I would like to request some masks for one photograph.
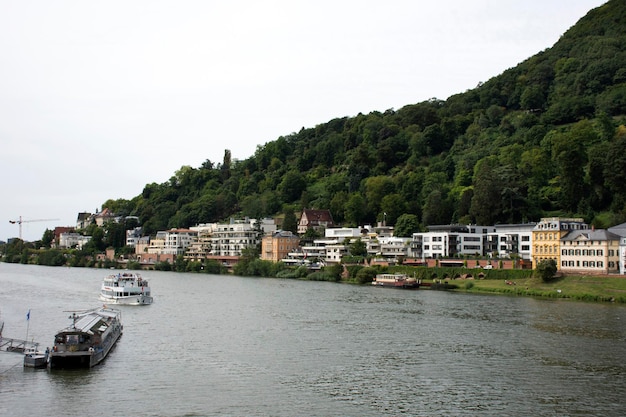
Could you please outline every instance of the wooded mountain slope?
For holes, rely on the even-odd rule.
[[[612,0],[589,13],[562,36],[558,43],[473,89],[442,100],[433,99],[394,110],[338,118],[258,146],[254,155],[244,161],[232,161],[227,149],[220,164],[207,160],[198,168],[183,166],[164,184],[147,184],[141,194],[131,200],[108,200],[103,204],[117,213],[138,216],[146,233],[227,219],[232,216],[264,217],[304,208],[330,209],[337,223],[356,226],[384,219],[392,226],[402,214],[414,215],[422,226],[455,222],[487,225],[538,220],[545,215],[577,215],[601,228],[626,221],[626,25],[626,1]]]

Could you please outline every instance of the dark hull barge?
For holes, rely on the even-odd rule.
[[[58,332],[55,337],[53,348],[49,355],[48,365],[49,369],[62,368],[90,368],[100,363],[108,354],[122,334],[121,311],[104,307],[73,314],[69,317],[73,322],[71,326]]]

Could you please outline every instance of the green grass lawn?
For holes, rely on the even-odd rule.
[[[607,277],[579,276],[566,276],[558,278],[554,281],[547,283],[538,278],[527,278],[512,280],[493,279],[475,280],[454,280],[449,282],[458,286],[458,291],[489,293],[497,293],[554,298],[563,298],[588,301],[600,301],[626,303],[626,277],[617,276]]]

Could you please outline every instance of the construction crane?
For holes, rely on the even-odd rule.
[[[23,220],[21,215],[18,220],[10,220],[8,221],[12,224],[18,224],[19,226],[19,239],[22,240],[22,223],[38,222],[51,221],[57,221],[60,219],[43,219]]]

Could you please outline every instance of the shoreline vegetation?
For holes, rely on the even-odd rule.
[[[557,277],[551,282],[545,282],[537,277],[525,278],[513,280],[492,279],[456,280],[452,281],[458,288],[453,291],[482,294],[497,294],[534,297],[552,299],[564,299],[581,301],[600,302],[626,303],[626,277],[618,276],[599,276],[572,275]]]
[[[415,278],[426,284],[421,289],[442,290],[479,294],[491,294],[525,296],[547,299],[557,299],[626,304],[626,276],[618,275],[563,275],[559,273],[546,283],[534,269],[496,269],[441,267],[421,267],[400,265],[392,266],[365,266],[361,264],[343,264],[330,266],[320,271],[311,271],[304,267],[288,268],[283,264],[251,258],[245,258],[230,272],[220,265],[193,263],[184,262],[181,256],[173,266],[168,263],[155,266],[154,270],[216,274],[227,274],[232,273],[237,276],[336,282],[360,285],[370,285],[376,275],[382,273],[401,273]],[[93,262],[89,264],[74,264],[61,255],[60,263],[35,262],[30,256],[21,257],[21,262],[8,262],[12,263],[33,264],[53,266],[87,267],[107,269],[142,269],[139,264],[127,264],[122,268],[115,262]],[[7,257],[2,257],[2,262],[7,262]]]
[[[558,273],[550,280],[546,282],[538,275],[536,270],[478,270],[455,268],[417,268],[412,271],[404,267],[390,268],[384,272],[396,272],[414,276],[426,284],[425,289],[440,290],[478,294],[486,294],[533,297],[547,299],[555,299],[626,304],[626,276],[618,275],[604,275],[600,276],[584,275],[565,275]]]

